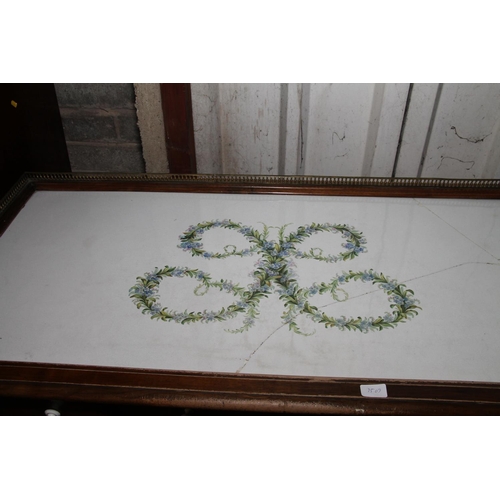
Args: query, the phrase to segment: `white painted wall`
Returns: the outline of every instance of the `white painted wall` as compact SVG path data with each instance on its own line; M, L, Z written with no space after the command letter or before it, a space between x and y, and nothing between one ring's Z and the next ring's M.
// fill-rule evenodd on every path
M498 178L500 174L499 162L500 158L499 128L500 120L500 84L444 84L436 106L437 110L434 122L432 126L428 148L422 167L421 176L426 177L467 178Z
M303 84L303 99L309 106L303 106L302 120L305 130L302 162L296 172L291 173L314 175L352 175L391 176L392 172L409 84Z
M409 104L407 112L407 118L404 126L400 150L397 162L397 177L418 177L420 165L425 152L428 133L433 114L435 104L439 87L439 84L414 84L409 95Z
M192 84L193 115L197 157L197 169L199 173L254 174L278 174L281 84Z
M368 176L472 178L500 178L500 84L396 84L392 83L362 84L290 84L192 84L194 122L198 169L199 173Z

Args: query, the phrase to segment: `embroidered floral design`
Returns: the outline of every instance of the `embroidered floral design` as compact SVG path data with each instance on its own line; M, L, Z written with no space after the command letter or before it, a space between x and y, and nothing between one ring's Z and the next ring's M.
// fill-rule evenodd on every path
M129 291L129 295L138 308L155 320L172 321L182 324L197 322L207 323L217 321L224 321L240 314L244 315L242 327L228 332L236 333L250 330L259 314L258 308L260 301L275 292L284 304L285 310L281 317L290 330L303 335L295 320L300 313L308 317L314 322L343 330L357 330L363 332L392 328L418 314L419 307L413 291L380 273L371 270L343 272L328 283L315 283L308 288L300 287L294 268L295 264L292 258L301 259L311 259L332 263L353 259L366 251L366 240L361 233L349 225L324 223L302 226L285 236L286 225L279 228L278 240L269 240L269 229L265 224L262 231L227 219L204 222L190 227L180 236L179 248L196 256L200 256L206 259L223 259L234 256L243 257L257 253L259 258L251 275L255 280L246 288L227 280L213 280L209 274L197 269L166 266L137 278L137 282ZM327 315L309 302L311 296L329 293L335 300L344 301L349 296L340 286L352 280L377 285L388 297L392 311L378 317L336 318ZM204 295L211 287L234 296L234 302L216 311L184 312L172 311L159 303L159 286L163 278L177 278L191 278L200 282L193 291L197 295ZM244 236L250 243L250 247L239 251L234 245L226 245L223 252L209 252L203 247L202 234L213 228L222 228L236 231ZM313 248L307 252L298 251L296 246L311 236L320 232L339 233L346 241L341 245L345 250L335 255L325 254L321 248Z

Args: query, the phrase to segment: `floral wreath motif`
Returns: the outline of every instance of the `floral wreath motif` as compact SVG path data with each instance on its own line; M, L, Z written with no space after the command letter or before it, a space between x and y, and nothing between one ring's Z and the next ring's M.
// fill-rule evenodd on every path
M209 274L197 269L165 266L137 278L136 284L129 289L129 295L138 308L153 319L186 324L197 322L207 323L215 321L224 321L243 313L243 324L239 329L225 331L233 333L247 331L254 323L259 314L258 308L260 301L275 292L284 303L285 310L281 317L291 331L303 335L311 335L301 331L295 320L299 314L304 314L316 323L323 324L325 328L336 327L342 330L356 330L364 332L393 328L418 314L419 307L413 291L380 273L371 270L355 272L349 271L336 276L328 283L315 283L307 288L300 287L294 270L292 257L298 259L311 259L332 263L353 259L366 251L366 241L361 232L346 224L314 223L300 227L295 231L285 235L287 224L279 228L278 241L268 239L269 227L264 224L262 233L251 227L227 219L203 222L188 228L180 237L178 248L206 259L223 259L234 256L244 257L258 253L260 257L253 272L254 282L245 288L226 280L213 280ZM377 317L331 317L309 303L309 298L315 295L328 293L337 301L346 301L349 295L339 286L352 280L375 284L387 294L392 311ZM162 279L171 277L196 279L199 283L194 290L195 295L204 295L211 287L235 296L233 303L216 311L188 312L174 311L162 306L159 301L159 286ZM240 251L233 245L226 245L223 252L210 252L204 249L201 235L213 228L221 228L238 231L249 241L251 246ZM322 232L338 233L347 241L341 245L345 250L335 255L324 255L322 248L312 248L307 253L296 249L296 245L313 235ZM337 295L342 291L343 297Z

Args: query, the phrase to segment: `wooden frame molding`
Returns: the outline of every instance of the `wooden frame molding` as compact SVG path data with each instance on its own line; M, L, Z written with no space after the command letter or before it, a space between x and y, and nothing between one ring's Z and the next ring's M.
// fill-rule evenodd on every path
M175 84L171 84L161 83L160 89L164 121L169 169L171 173L177 173L196 174L196 161L191 92L191 87L189 83Z
M197 408L278 413L330 414L353 415L407 415L500 414L500 384L466 383L377 379L377 383L386 384L390 397L382 399L371 399L360 396L360 384L374 384L374 379L354 379L227 374L158 370L46 364L42 363L0 362L0 396L31 397L64 400Z

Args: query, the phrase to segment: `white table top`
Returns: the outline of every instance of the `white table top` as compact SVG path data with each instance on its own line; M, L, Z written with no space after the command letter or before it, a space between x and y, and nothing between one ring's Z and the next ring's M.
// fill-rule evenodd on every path
M97 192L36 192L0 239L0 360L257 374L500 382L500 200L390 199L386 198ZM139 298L156 300L138 310L133 301ZM258 245L248 240L255 229L262 237ZM266 285L253 274L259 268L270 284ZM296 298L298 305L287 310L283 301ZM247 298L260 287L261 300ZM136 279L150 273L145 285Z

